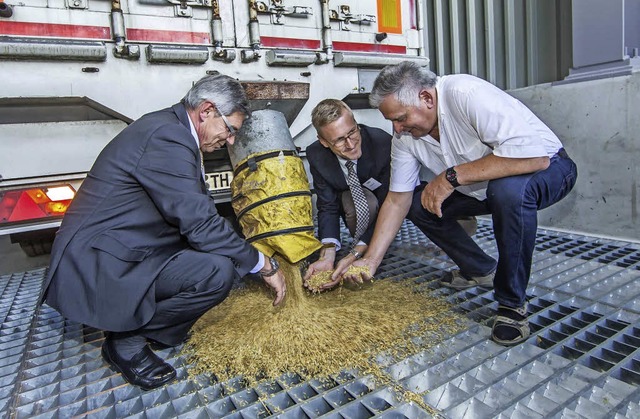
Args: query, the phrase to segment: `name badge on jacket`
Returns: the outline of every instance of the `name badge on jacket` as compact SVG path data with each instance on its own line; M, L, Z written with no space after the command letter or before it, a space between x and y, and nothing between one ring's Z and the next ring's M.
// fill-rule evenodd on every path
M366 182L363 183L363 186L372 191L373 191L382 185L381 184L381 183L377 181L377 180L373 178L369 178Z

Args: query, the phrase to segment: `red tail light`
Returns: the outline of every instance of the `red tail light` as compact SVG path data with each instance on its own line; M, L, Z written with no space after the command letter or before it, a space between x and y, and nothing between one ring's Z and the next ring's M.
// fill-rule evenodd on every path
M75 194L74 188L70 185L61 185L63 186L22 189L0 192L0 224L38 220L61 216L65 213Z

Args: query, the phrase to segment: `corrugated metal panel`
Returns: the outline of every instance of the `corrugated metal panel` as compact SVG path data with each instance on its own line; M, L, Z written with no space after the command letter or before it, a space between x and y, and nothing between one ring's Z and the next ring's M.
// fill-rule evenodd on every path
M504 89L512 89L547 82L560 80L568 74L571 61L571 4L570 0L550 0L546 1L526 0L426 0L424 24L424 43L434 71L439 74L466 73L476 75L489 81Z

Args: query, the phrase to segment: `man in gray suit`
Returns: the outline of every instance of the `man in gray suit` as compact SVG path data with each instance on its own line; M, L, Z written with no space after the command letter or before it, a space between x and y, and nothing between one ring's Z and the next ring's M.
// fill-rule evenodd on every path
M122 131L101 152L65 216L53 246L50 269L45 285L45 301L67 318L109 332L101 350L105 360L129 382L145 389L155 388L172 380L177 372L150 349L149 341L173 347L185 341L190 328L200 316L226 298L235 279L250 273L259 273L276 294L274 305L282 302L286 290L283 276L274 259L266 257L238 236L233 229L218 213L204 181L202 154L234 142L234 136L249 113L245 93L237 80L216 73L199 80L179 103L169 108L145 115Z

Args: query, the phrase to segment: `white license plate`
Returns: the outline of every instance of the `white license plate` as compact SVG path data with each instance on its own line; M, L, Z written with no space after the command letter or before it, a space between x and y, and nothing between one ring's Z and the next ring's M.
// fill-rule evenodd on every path
M220 191L227 190L230 188L233 177L233 171L225 171L223 172L217 172L209 173L205 174L205 180L209 186L209 191Z

